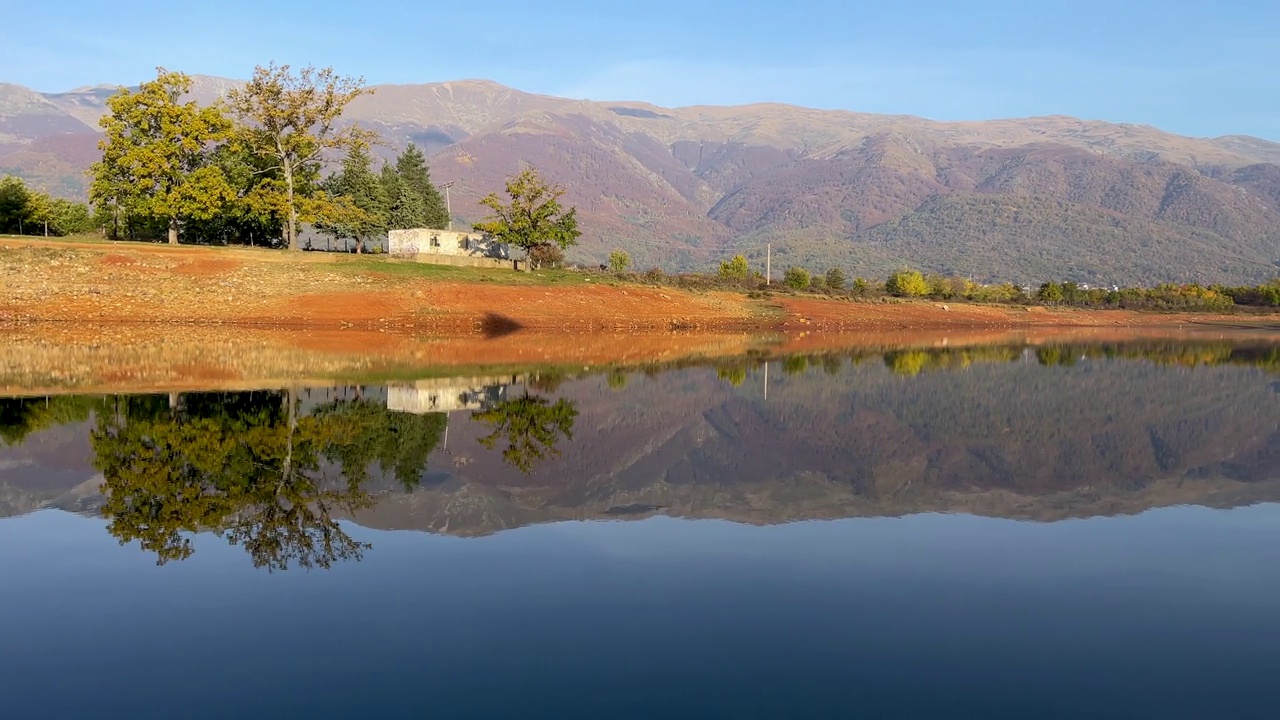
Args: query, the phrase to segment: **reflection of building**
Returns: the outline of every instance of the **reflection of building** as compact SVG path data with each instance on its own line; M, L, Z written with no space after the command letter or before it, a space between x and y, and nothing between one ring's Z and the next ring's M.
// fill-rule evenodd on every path
M511 388L523 382L521 376L503 376L501 377L444 378L415 381L412 385L388 386L387 391L387 408L393 411L420 414L434 412L450 412L460 410L478 410L506 399Z
M317 407L331 403L361 400L370 401L379 404L385 404L386 398L386 388L375 386L338 386L336 387L309 387L298 390L299 407L302 412L308 413Z

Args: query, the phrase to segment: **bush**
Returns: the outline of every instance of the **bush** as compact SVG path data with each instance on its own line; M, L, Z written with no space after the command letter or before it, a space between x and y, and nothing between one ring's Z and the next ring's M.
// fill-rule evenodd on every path
M806 269L793 266L787 270L784 276L784 281L786 285L796 290L804 290L810 287L811 281L811 275Z
M904 268L892 274L886 282L886 291L895 295L909 297L920 297L928 294L931 289L921 272Z
M547 268L557 268L562 266L564 261L564 253L560 248L554 245L540 245L533 248L528 251L528 258L532 269Z
M728 260L722 261L719 266L719 276L726 279L745 280L749 277L750 269L745 256L739 254Z
M620 274L625 272L631 267L632 261L628 253L622 250L613 250L608 257L608 264L611 271Z
M1043 284L1039 289L1036 296L1038 301L1046 303L1052 303L1061 302L1064 298L1064 294L1063 287L1057 283L1051 281Z
M815 275L811 277L810 284L810 289L819 292L825 291L828 287L826 277L823 275Z
M832 267L826 274L825 281L827 286L833 290L840 290L844 289L846 280L845 275L841 269L837 267Z
M665 274L661 268L653 267L646 271L644 276L647 281L655 283L662 283L665 279Z

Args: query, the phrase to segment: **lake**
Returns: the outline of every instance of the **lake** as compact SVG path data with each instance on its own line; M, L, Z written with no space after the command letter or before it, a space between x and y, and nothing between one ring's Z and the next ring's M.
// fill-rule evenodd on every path
M825 349L805 355L749 355L614 367L553 365L424 369L411 375L277 386L195 387L148 395L123 386L89 394L14 393L0 399L0 672L4 718L545 717L911 717L1270 718L1277 714L1280 620L1280 344L1146 339L1129 342Z

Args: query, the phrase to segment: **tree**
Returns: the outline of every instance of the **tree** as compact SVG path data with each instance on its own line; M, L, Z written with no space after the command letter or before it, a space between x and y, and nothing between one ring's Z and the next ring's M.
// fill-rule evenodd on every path
M19 234L25 232L31 220L32 208L31 193L24 182L19 178L12 176L6 176L0 179L0 233Z
M886 291L895 295L909 297L920 297L928 294L930 289L927 281L919 271L904 268L892 274L886 282Z
M559 200L564 195L565 190L544 180L536 169L528 168L507 181L505 190L510 202L504 204L494 192L481 200L480 204L489 208L493 212L473 227L476 231L488 233L499 241L524 249L529 256L531 266L539 263L532 252L536 249L553 247L563 250L575 244L582 233L578 230L575 207L564 210Z
M428 227L425 223L425 205L421 197L409 187L393 165L387 164L382 167L380 180L387 203L386 229L404 229Z
M98 205L116 204L131 213L165 219L169 244L178 244L181 222L188 218L210 219L236 197L220 167L210 161L214 146L228 139L233 126L217 107L201 107L193 101L183 103L179 100L191 90L190 77L158 67L156 80L143 83L137 91L122 89L106 101L109 112L99 122L106 136L99 144L104 156L91 167L90 200Z
M826 274L826 283L829 288L833 290L840 290L844 289L846 281L845 273L838 267L831 267Z
M1056 282L1050 281L1041 285L1037 293L1036 298L1041 302L1052 304L1062 301L1064 295L1062 286Z
M250 152L272 160L266 169L279 171L279 181L259 186L263 201L279 209L284 217L285 240L290 250L298 250L297 230L299 222L322 217L330 208L321 197L315 203L304 181L308 173L317 173L325 153L348 151L352 146L370 143L375 134L352 125L339 128L337 124L348 103L374 90L365 87L363 79L336 75L331 67L318 70L309 66L294 74L289 65L257 67L251 80L245 86L231 90L226 102L243 124L237 138Z
M491 449L502 439L507 445L502 454L504 460L526 474L530 473L536 462L560 454L555 446L562 436L572 440L572 431L578 412L573 402L562 398L552 404L544 397L526 394L520 398L499 402L484 410L473 412L472 416L476 421L493 426L492 432L479 440L480 444Z
M745 256L738 254L732 258L721 262L719 266L718 274L722 278L742 281L747 279L750 273L750 269Z
M346 212L322 225L328 231L340 238L350 237L356 240L356 252L360 253L365 242L369 237L386 229L389 212L389 202L383 184L373 171L371 157L362 144L353 144L348 150L340 172L332 177L328 183L330 192L346 201L355 212Z
M632 263L631 258L628 253L622 250L614 250L609 254L608 263L612 272L620 274L627 271L630 267Z
M811 275L806 269L798 267L791 267L784 274L784 283L795 290L803 290L808 289L811 283Z
M414 209L418 214L412 218L413 225L405 224L404 228L423 228L444 229L448 226L450 218L444 199L432 181L424 154L411 142L405 150L396 158L395 171L409 195L417 200ZM410 216L405 214L406 222Z

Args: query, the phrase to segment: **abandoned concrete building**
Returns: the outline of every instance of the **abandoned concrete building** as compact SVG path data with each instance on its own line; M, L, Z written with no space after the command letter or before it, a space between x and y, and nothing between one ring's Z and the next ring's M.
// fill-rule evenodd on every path
M410 258L423 262L454 265L486 267L513 267L508 245L500 242L489 235L480 233L418 228L414 229L390 230L388 237L388 252L394 256Z
M480 410L505 400L510 389L523 384L523 376L511 376L462 378L446 378L421 380L409 385L393 385L387 388L387 408L393 411L417 414L433 412L451 412L461 410Z

